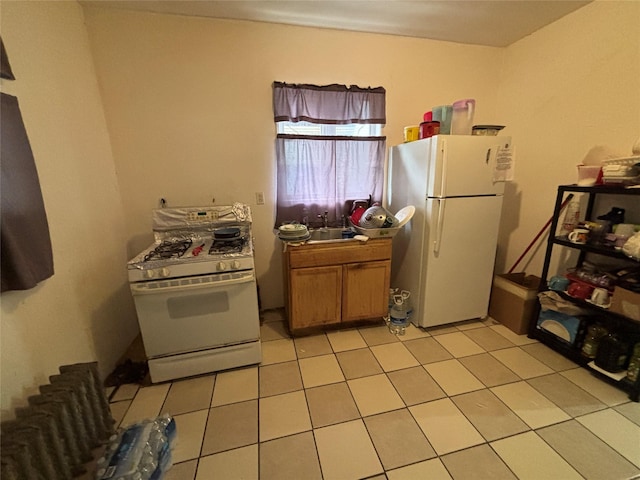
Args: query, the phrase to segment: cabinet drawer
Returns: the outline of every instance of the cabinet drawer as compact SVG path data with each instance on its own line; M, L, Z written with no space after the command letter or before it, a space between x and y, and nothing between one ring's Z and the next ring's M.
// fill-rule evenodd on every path
M322 266L371 261L386 260L391 258L392 244L392 239L378 239L365 242L367 243L354 242L347 245L340 243L339 245L331 244L307 245L299 247L290 247L287 252L289 259L289 268L298 268Z

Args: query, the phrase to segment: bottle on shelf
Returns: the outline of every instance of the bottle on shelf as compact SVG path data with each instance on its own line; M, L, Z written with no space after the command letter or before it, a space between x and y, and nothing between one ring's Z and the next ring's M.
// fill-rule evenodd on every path
M608 372L614 373L624 371L628 356L629 346L620 336L614 333L608 333L600 342L595 359L595 364Z
M559 236L566 236L574 230L578 226L580 218L580 202L574 199L570 201L570 202L567 206L559 234Z
M582 348L582 355L587 358L592 359L596 358L598 346L600 341L608 332L606 328L597 324L595 324L588 327L587 332Z
M626 376L628 380L632 382L636 382L640 376L640 342L637 342L634 347L632 356L629 363Z

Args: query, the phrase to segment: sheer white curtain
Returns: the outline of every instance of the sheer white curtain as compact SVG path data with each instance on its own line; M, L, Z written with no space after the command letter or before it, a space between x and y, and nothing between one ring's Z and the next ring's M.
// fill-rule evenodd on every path
M386 138L382 136L372 137L278 134L276 141L277 171L277 197L276 228L283 223L302 220L305 215L312 221L316 220L316 216L327 211L331 222L339 222L342 215L348 216L351 200L371 198L375 201L382 200ZM297 122L302 121L320 124L385 124L385 90L381 88L364 88L341 85L318 86L310 85L292 85L274 82L274 118L276 122L281 121Z

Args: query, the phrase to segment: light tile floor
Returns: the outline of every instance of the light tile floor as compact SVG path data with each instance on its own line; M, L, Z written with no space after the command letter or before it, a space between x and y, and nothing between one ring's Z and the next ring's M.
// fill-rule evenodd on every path
M534 340L518 335L490 319L424 330L411 326L402 338L389 333L383 321L378 325L295 338L289 337L281 310L264 312L262 326L263 364L153 386L123 385L112 396L111 409L121 427L168 411L176 419L178 435L173 454L174 463L165 480L259 479L263 480L436 479L535 479L640 479L640 404L629 401L627 395Z

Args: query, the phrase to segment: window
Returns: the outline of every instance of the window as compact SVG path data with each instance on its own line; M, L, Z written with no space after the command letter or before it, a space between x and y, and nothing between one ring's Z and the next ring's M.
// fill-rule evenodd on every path
M382 125L378 124L345 124L341 125L331 124L316 124L302 121L298 122L281 121L276 123L278 134L317 136L356 136L360 137L375 136L381 136Z
M277 127L276 149L277 161L277 185L276 228L283 223L302 220L305 215L314 220L319 213L329 212L329 222L338 222L343 215L348 215L352 200L371 198L381 202L384 173L384 156L386 148L386 138L380 134L385 121L385 92L383 88L364 88L341 85L318 86L310 85L293 85L274 82L274 117Z

